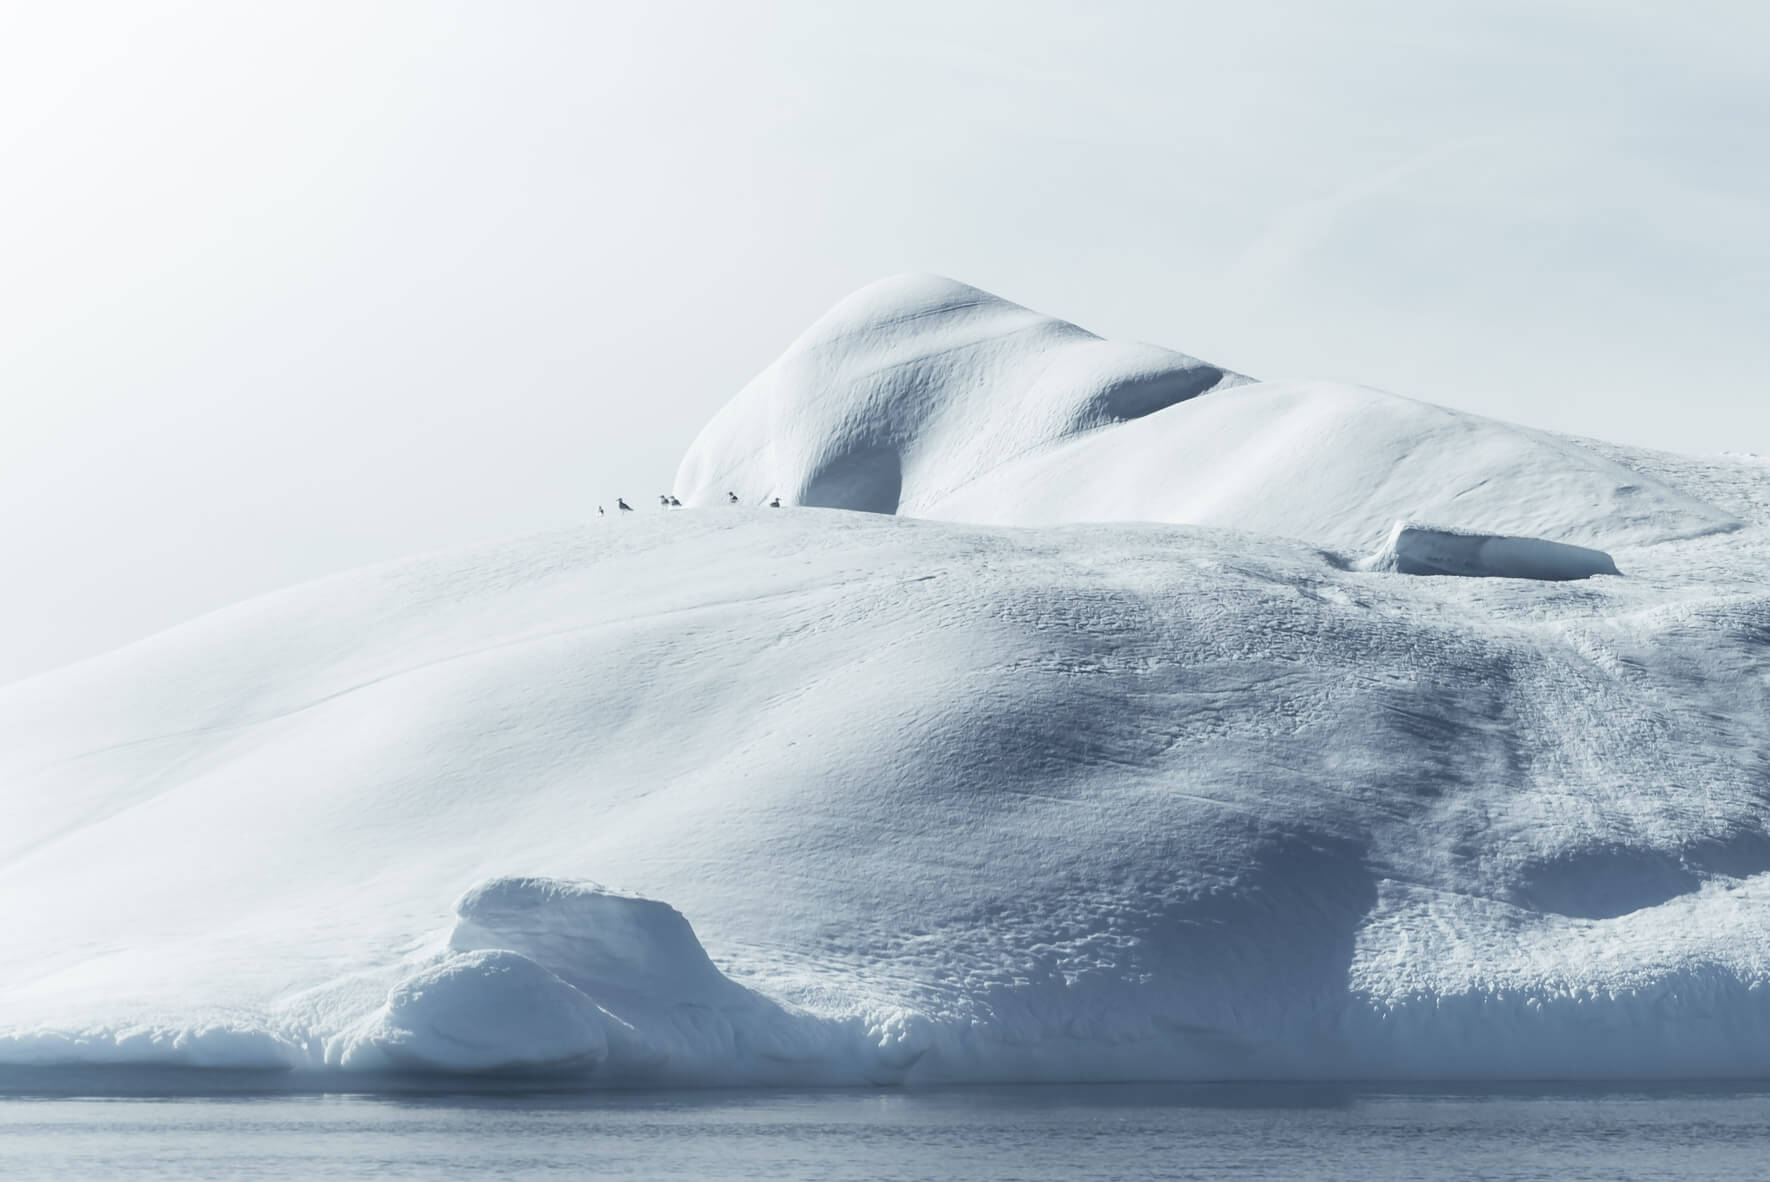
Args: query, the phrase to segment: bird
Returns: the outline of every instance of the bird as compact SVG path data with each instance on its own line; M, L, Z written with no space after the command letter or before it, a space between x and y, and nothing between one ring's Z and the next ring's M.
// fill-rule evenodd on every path
M673 495L669 497L669 506L673 508L682 507L682 502Z
M670 499L668 495L659 494L659 498L660 506L668 508L670 505Z
M780 497L776 496L769 502L769 507L777 509L781 507Z
M599 517L605 516L605 512L603 507L599 505L598 508L598 513Z
M632 507L625 502L624 499L617 497L617 506L619 510L632 512Z
M739 499L735 492L728 491L727 497L728 503L734 505L739 503Z

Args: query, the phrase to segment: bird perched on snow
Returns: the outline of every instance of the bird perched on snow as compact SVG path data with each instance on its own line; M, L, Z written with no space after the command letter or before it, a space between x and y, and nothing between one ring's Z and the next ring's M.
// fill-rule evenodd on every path
M780 499L777 495L769 502L769 507L777 509L781 507Z
M598 513L599 517L605 516L605 512L603 507L599 505L598 508Z
M668 495L659 494L659 498L660 506L667 508L670 506L670 499Z
M682 507L682 503L673 495L668 498L669 506L673 508Z
M617 498L617 506L619 510L632 512L631 506L626 503L623 498Z
M729 504L739 504L739 497L733 492L728 491L727 498Z

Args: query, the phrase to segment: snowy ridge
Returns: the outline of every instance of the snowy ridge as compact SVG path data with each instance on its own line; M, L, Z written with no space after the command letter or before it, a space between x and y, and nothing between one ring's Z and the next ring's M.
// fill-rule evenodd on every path
M1395 519L1414 518L1452 529L1519 535L1602 547L1647 543L1737 528L1735 516L1571 440L1365 388L1318 382L1256 382L1167 350L1112 343L961 284L931 276L899 276L862 289L820 320L717 415L690 447L675 484L687 504L722 504L728 490L753 505L778 495L787 503L996 524L1141 521L1218 525L1294 537L1354 554L1376 547Z
M849 296L816 322L706 426L682 462L675 487L687 505L721 504L729 491L754 504L779 494L792 504L923 515L952 491L1011 459L1110 424L1129 421L1247 379L1176 352L1147 345L1115 343L939 275L904 275L881 281Z
M1763 656L1770 633L1770 467L1589 446L1347 388L1215 386L1205 393L1069 434L1075 383L999 465L947 438L937 384L894 437L906 462L898 514L705 505L390 563L268 595L0 693L0 1064L121 1063L278 1067L300 1074L541 1071L583 1083L902 1083L1016 1079L1763 1075L1770 1067L1770 692ZM1154 434L1184 449L1205 412L1306 448L1292 482L1243 481L1220 499L1233 523L962 524L912 515L923 488L1020 489L990 512L1014 518L1066 471L1076 491L1146 481L1158 509ZM1424 578L1360 567L1437 473L1453 473L1426 543L1478 531L1483 578ZM950 315L1004 317L992 339L1073 338L1021 309L938 301L894 349L938 356ZM1622 577L1521 579L1512 559L1568 556L1550 542L1615 551ZM869 336L870 316L845 314L810 337ZM708 471L700 500L720 500L742 465ZM1293 414L1359 427L1312 442ZM755 425L742 406L713 437L734 439ZM870 411L830 406L830 420L865 422Z

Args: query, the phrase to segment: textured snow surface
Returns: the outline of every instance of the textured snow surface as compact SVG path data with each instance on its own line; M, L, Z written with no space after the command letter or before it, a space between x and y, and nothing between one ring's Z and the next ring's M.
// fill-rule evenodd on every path
M343 1072L549 1072L588 1084L1353 1076L1681 1076L1770 1073L1770 466L1749 458L1693 459L1562 439L1346 386L1258 385L1161 349L1121 348L949 281L903 278L863 291L827 316L711 424L685 459L677 493L696 506L382 565L244 603L0 694L0 1064L159 1063ZM1549 582L1518 566L1570 558L1602 549L1623 573ZM1489 578L1417 578L1402 572L1445 550ZM772 496L873 511L750 507Z

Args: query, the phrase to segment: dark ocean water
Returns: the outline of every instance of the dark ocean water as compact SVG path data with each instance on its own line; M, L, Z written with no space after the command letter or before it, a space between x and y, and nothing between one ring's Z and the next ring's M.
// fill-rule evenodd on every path
M79 1077L67 1077L0 1099L0 1176L59 1178L560 1178L975 1179L1762 1179L1770 1176L1770 1085L1432 1088L1328 1085L1093 1086L874 1091L561 1094L518 1090L470 1094L434 1090L372 1095L232 1091L209 1095L201 1081L144 1080L131 1096L90 1097Z

